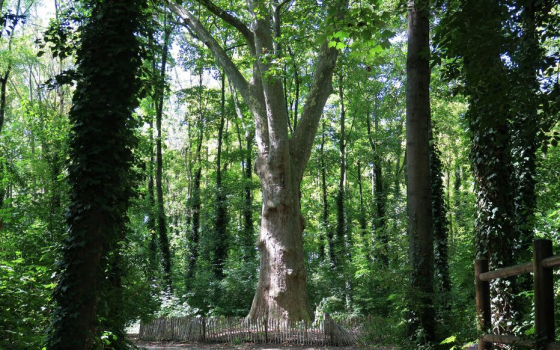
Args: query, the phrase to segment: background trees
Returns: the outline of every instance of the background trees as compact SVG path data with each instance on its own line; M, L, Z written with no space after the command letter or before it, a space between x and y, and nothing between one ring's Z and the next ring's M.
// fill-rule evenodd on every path
M430 97L419 106L431 108L430 171L431 195L419 203L434 216L433 240L409 240L407 191L415 187L406 177L411 174L414 149L406 150L406 133L415 130L406 125L406 80L408 44L406 9L391 1L350 2L344 18L337 7L322 7L311 1L275 2L254 1L257 12L247 12L245 2L200 1L180 4L202 23L207 23L206 32L189 31L164 4L151 2L144 26L136 35L146 53L136 77L141 80L137 107L125 124L130 140L136 139L126 179L134 194L129 200L127 230L119 230L108 242L116 249L103 260L111 283L122 286L116 295L100 287L101 300L91 324L96 324L95 341L119 344L108 332L118 336L125 323L158 315L212 315L247 316L257 288L259 272L258 230L263 230L262 203L282 192L262 192L263 167L284 163L263 162L264 133L278 120L256 112L263 100L251 106L235 79L262 83L280 107L274 109L282 118L277 157L290 159L290 173L299 154L284 147L305 140L308 162L290 186L291 210L305 218L305 229L292 230L301 238L300 262L305 271L309 310L303 318L328 312L335 316L370 314L381 319L371 330L373 340L415 348L418 337L409 338L411 266L408 253L424 243L425 254L434 254L433 264L424 259L425 275L425 297L435 300L432 319L437 324L426 338L458 346L476 338L474 317L473 258L493 253L496 264L525 261L526 245L534 236L558 239L557 116L558 2L471 2L437 1L430 6L434 39L430 78ZM70 97L78 87L67 83L80 80L80 53L74 53L86 24L91 26L89 2L58 2L49 25L41 21L46 9L25 0L1 2L0 74L10 73L4 84L3 122L0 137L2 205L0 209L0 347L40 347L54 310L61 310L50 295L56 287L58 298L67 284L54 264L64 258L64 247L71 238L63 214L75 215L72 193L76 135L76 106L70 113ZM339 57L333 69L333 90L315 115L316 137L306 131L306 104L319 78L315 69L324 42L324 54ZM523 297L523 283L497 289L496 309L519 314L517 325L503 325L513 332L532 332L516 302ZM266 51L251 52L252 35L244 25L256 21L269 31ZM218 61L205 42L212 38L223 50ZM109 320L106 315L117 301L122 312ZM93 145L109 139L105 136L86 139ZM111 182L103 181L97 195L110 188ZM426 71L427 57L422 49L419 56ZM105 84L123 94L112 79ZM112 213L124 218L124 206ZM281 190L281 175L273 177ZM117 121L100 124L99 131Z

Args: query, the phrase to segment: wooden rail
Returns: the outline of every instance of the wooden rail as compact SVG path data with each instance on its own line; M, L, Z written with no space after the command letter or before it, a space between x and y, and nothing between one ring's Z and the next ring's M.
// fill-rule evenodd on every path
M554 301L553 280L553 268L560 266L560 255L552 256L552 241L541 239L534 241L534 253L532 262L521 264L492 271L488 271L488 261L481 259L475 261L476 310L479 330L483 332L490 330L491 326L490 280L504 278L530 272L534 274L535 331L535 341L510 335L502 335L486 334L478 340L478 350L490 349L492 344L496 343L550 350L560 349L560 343L555 343Z

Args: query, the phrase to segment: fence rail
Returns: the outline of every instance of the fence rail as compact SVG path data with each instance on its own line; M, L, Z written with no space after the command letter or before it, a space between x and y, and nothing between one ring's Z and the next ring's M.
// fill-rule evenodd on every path
M286 320L261 319L253 320L243 318L209 317L158 318L149 323L141 323L139 333L139 340L200 342L211 343L245 343L243 342L274 344L308 345L315 346L335 345L346 346L369 345L366 337L365 326L370 325L375 321L372 317L356 318L335 321L327 315L323 320L312 322L290 322Z
M488 261L481 259L475 261L476 306L479 330L484 332L491 329L490 280L508 277L526 273L534 273L535 332L535 341L510 335L502 335L486 334L479 339L478 350L489 349L495 343L528 347L550 350L556 349L560 350L560 343L555 343L554 299L553 282L553 268L560 266L560 255L552 256L552 241L541 239L534 241L533 262L521 264L492 271L488 271Z

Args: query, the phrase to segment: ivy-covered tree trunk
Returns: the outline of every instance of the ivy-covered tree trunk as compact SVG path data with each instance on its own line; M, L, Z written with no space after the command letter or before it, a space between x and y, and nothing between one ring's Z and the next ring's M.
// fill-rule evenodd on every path
M449 224L447 216L447 209L445 201L445 190L443 182L443 175L441 158L441 154L433 137L430 146L430 156L432 207L434 238L434 262L437 291L443 295L443 305L439 305L446 310L449 306L449 295L445 295L451 291L451 281L449 271L448 248Z
M69 231L64 243L63 258L57 286L54 295L57 306L53 314L53 327L47 343L47 349L89 350L98 347L102 330L98 325L98 316L108 317L107 311L99 304L99 300L105 297L111 285L107 280L111 254L118 254L117 248L127 221L126 215L131 194L132 175L130 170L133 160L132 149L136 142L131 126L135 124L131 114L137 103L137 92L139 84L136 74L141 63L139 44L137 34L141 28L143 0L108 0L103 2L93 1L83 1L91 10L91 15L81 29L81 46L77 52L77 68L79 76L69 119L73 125L70 136L70 164L68 170L68 177L71 187L69 212L67 220ZM114 343L122 343L123 339L118 339Z
M544 133L548 132L558 120L558 116L544 106L548 103L546 94L542 93L538 76L540 71L549 58L541 42L546 34L540 28L547 26L550 20L549 16L557 16L553 13L554 1L523 1L519 0L514 2L519 12L519 31L517 51L513 58L518 62L514 70L514 81L511 93L515 98L516 103L512 108L513 119L512 150L512 161L515 165L513 184L515 188L515 212L516 224L519 231L519 238L515 245L516 249L516 261L523 262L531 259L531 249L534 236L535 214L537 199L537 194L535 190L537 166L537 151Z
M511 183L511 164L510 160L511 140L508 120L509 112L509 100L505 93L508 89L506 72L501 57L504 40L501 33L503 9L498 1L471 0L465 2L462 7L468 22L461 30L471 41L464 49L466 87L470 104L466 115L472 136L471 157L475 179L477 202L476 239L476 252L478 257L488 258L491 270L513 265L513 244L517 235L514 221L513 190ZM494 333L502 334L511 332L513 324L507 322L514 319L515 313L513 302L514 281L496 280L491 283L492 305Z
M164 34L160 69L158 76L155 96L156 106L156 127L157 131L156 140L156 176L155 180L157 198L157 228L160 248L162 255L161 257L163 270L165 278L166 289L171 290L172 286L171 273L171 256L169 240L168 236L164 201L163 194L163 166L162 143L162 125L164 101L166 69L168 56L169 44L171 30L166 13L164 21Z
M433 240L431 202L430 166L429 151L430 99L429 91L430 83L429 50L429 0L408 0L408 41L406 102L407 170L408 184L407 189L408 213L409 256L412 271L411 280L411 290L409 298L411 312L408 331L409 337L415 338L417 342L425 344L436 340L433 299Z

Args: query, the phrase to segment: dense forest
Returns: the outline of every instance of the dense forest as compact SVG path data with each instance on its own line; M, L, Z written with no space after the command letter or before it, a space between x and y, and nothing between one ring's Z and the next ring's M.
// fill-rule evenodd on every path
M486 258L493 269L531 261L533 239L546 238L560 246L560 36L560 1L554 0L81 0L0 0L0 349L128 349L127 326L162 316L212 315L313 321L326 313L339 318L368 315L376 319L368 331L377 344L407 349L457 349L479 338L475 308L474 259ZM499 279L491 283L493 333L529 336L535 334L532 283L529 278Z

